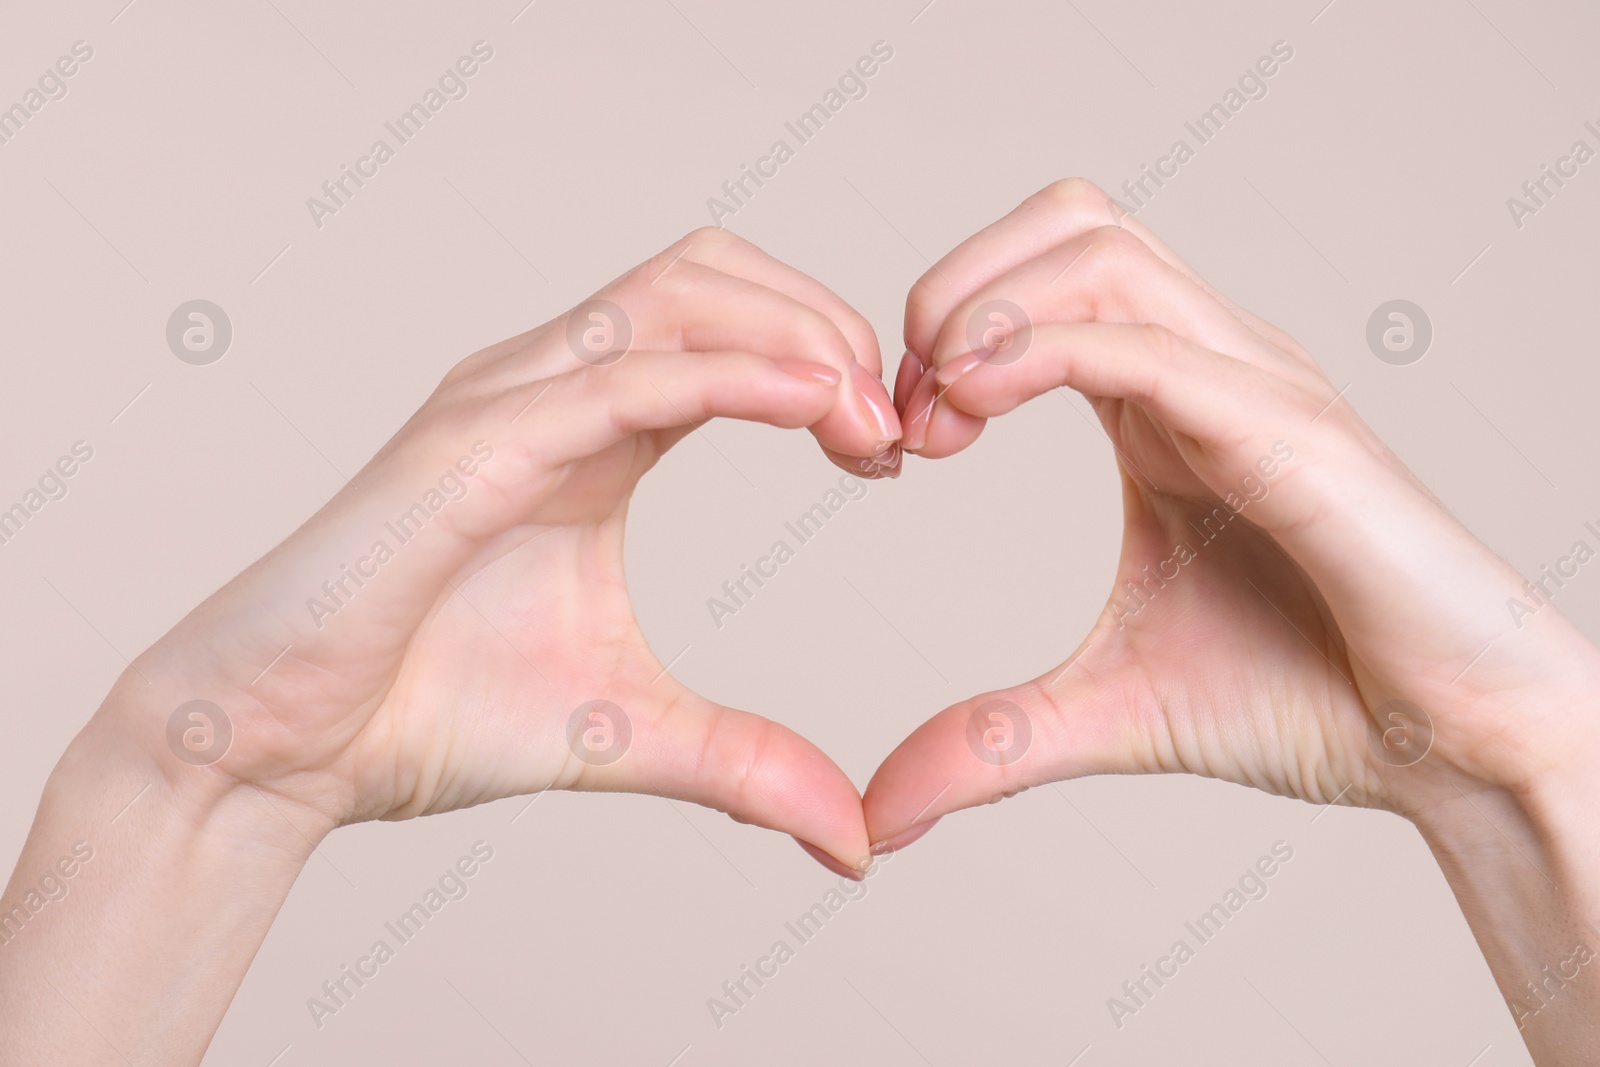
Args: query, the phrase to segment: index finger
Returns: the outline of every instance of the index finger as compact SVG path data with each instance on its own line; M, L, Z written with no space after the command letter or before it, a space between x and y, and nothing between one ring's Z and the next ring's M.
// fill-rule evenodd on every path
M706 227L688 234L682 241L682 256L727 274L741 277L784 294L831 319L850 344L858 363L875 377L882 373L881 354L875 332L867 319L825 285L794 267L770 255L758 246L728 231L715 227Z
M908 294L904 338L909 349L928 367L934 344L948 316L982 287L1026 262L1095 229L1115 224L1143 242L1157 257L1189 279L1267 341L1303 356L1298 346L1281 331L1224 298L1148 228L1096 185L1080 177L1058 180L1026 199L1010 213L961 243L918 280Z
M720 227L705 227L692 232L641 269L667 271L682 258L777 292L829 319L846 340L861 370L848 373L843 388L851 398L851 416L835 416L835 425L848 418L877 431L877 445L860 455L831 446L821 438L830 436L827 426L819 440L825 455L838 467L868 477L893 476L898 467L898 449L886 446L882 438L898 438L900 431L896 409L881 380L882 362L877 336L869 321L836 293L809 275L776 258L754 244Z

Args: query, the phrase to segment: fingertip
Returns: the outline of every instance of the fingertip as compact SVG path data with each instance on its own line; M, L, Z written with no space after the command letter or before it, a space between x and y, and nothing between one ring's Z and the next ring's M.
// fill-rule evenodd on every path
M912 391L919 382L926 368L920 357L908 349L903 356L898 369L893 398L896 409L904 420L906 410L906 405Z
M936 371L935 378L939 385L946 387L952 386L976 368L988 362L988 353L980 352L969 352L950 361Z
M920 452L925 444L932 415L938 399L938 384L935 370L925 370L917 383L909 392L905 408L904 434L902 438L902 445L907 451Z
M832 873L856 881L864 880L867 870L871 867L873 852L856 861L855 865L849 865L822 849L800 838L794 838L797 844L809 855Z
M876 441L884 445L901 438L902 430L898 414L895 410L887 390L878 378L858 363L852 363L850 369L852 384L859 399L867 425L872 429Z
M985 427L987 420L956 407L950 396L942 396L932 409L922 445L917 454L926 459L942 459L964 450L976 441Z
M872 457L861 457L839 452L826 446L821 446L826 457L838 467L860 478L870 480L897 479L902 472L903 454L898 443L893 443Z
M792 729L762 717L712 702L682 688L653 697L653 713L637 715L627 759L596 767L583 788L645 791L723 811L739 821L771 829L811 844L847 867L869 855L869 841L859 790L831 758Z
M851 457L851 462L839 463L844 469L854 470L853 462L886 464L890 458L888 452L903 438L900 418L884 385L870 370L853 361L844 370L842 383L835 391L834 403L822 417L811 424L811 429L826 452L838 463L838 456Z
M919 822L904 830L885 839L875 842L871 847L871 854L876 857L886 855L904 849L928 833L944 816L940 816Z

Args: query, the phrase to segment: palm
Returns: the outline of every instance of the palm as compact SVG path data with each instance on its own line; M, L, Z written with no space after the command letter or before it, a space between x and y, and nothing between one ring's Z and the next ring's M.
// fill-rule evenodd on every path
M1348 791L1353 802L1374 803L1369 708L1361 694L1362 670L1348 653L1343 635L1310 582L1270 537L1249 521L1249 503L1236 515L1210 485L1227 485L1226 464L1130 403L1101 399L1095 404L1123 462L1126 519L1118 585L1099 624L1081 651L1084 666L1104 684L1108 670L1139 735L1149 739L1142 771L1197 773L1323 804Z
M544 527L458 582L418 632L378 710L352 747L358 793L386 818L404 818L467 806L534 789L571 786L584 766L568 749L567 718L574 709L592 699L608 699L637 712L636 702L661 669L635 622L624 583L621 559L622 526L620 514L597 525ZM674 690L675 681L663 677L656 688L663 694Z
M566 717L587 700L646 690L661 669L636 625L623 579L622 548L626 502L638 480L682 432L664 431L631 438L551 473L485 465L484 485L474 489L486 507L516 506L519 515L488 518L504 529L442 583L420 583L408 592L417 626L342 628L318 645L296 647L294 661L316 663L313 677L281 665L258 688L263 699L251 722L236 723L235 760L252 768L254 780L325 779L323 807L344 822L373 817L402 818L466 806L534 788L569 784L583 764L567 758ZM676 682L664 677L650 694L656 699L677 691ZM539 752L542 765L529 767L527 752Z
M1544 770L1533 727L1559 730L1558 716L1516 701L1517 692L1552 688L1582 702L1592 686L1588 647L1541 604L1537 620L1516 593L1533 589L1464 529L1382 443L1294 339L1214 292L1138 221L1086 182L1055 183L947 255L914 286L907 300L905 357L897 397L907 418L907 449L933 459L958 453L984 426L1053 388L1088 396L1116 449L1124 487L1125 539L1111 600L1074 656L1037 680L959 701L922 724L880 765L863 799L870 829L897 848L917 839L940 815L1048 782L1104 773L1193 772L1308 800L1384 807L1407 814L1460 801L1463 788L1485 780L1485 753L1494 753L1506 788L1524 791ZM1002 341L975 340L975 323L1021 323ZM1025 342L998 359L1003 344Z

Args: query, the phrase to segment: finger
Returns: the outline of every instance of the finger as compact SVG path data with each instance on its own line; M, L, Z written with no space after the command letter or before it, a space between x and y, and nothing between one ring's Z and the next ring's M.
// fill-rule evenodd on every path
M832 366L795 357L773 358L745 351L633 352L618 363L585 369L515 391L500 402L506 410L518 408L536 395L540 429L527 443L541 463L553 467L591 455L639 433L691 428L715 417L733 418L793 429L822 423L840 402L841 373Z
M861 370L849 369L849 388L854 388L853 408L865 424L873 428L879 447L874 453L846 452L828 445L835 427L821 426L819 439L828 458L841 468L858 474L866 467L865 477L883 477L889 466L884 460L888 440L899 437L899 427L880 380L882 361L875 333L867 319L820 282L765 253L761 248L717 226L694 231L642 269L655 278L656 263L664 261L661 272L684 259L754 283L785 295L827 317L845 337ZM898 468L898 450L893 467Z
M665 431L662 449L683 429L720 415L793 428L814 424L838 402L839 372L826 364L772 359L746 352L634 352L618 363L512 389L474 407L454 408L435 424L425 412L412 432L380 453L318 517L295 534L293 552L274 552L243 577L262 618L278 620L262 640L275 644L266 660L292 644L300 655L321 647L335 655L343 642L371 633L410 633L432 608L441 587L488 541L523 522L566 465L646 430ZM404 561L387 569L385 581L367 581L378 536L405 543ZM308 595L331 587L330 576L349 599L334 622L308 609Z
M1158 710L1146 706L1139 687L1127 683L1132 672L1095 660L1092 640L1064 667L1017 687L988 693L954 704L920 726L887 757L868 784L863 803L868 830L876 853L902 848L926 832L937 819L960 809L990 803L1037 785L1091 774L1157 771Z
M986 351L995 362L1025 360L1027 351L1014 342L1015 333L1033 323L1090 321L1161 324L1206 346L1257 362L1272 360L1264 341L1125 230L1114 228L1095 229L1020 265L983 286L955 307L941 328L928 358L935 368L975 351ZM915 414L907 417L907 446L926 455L947 455L968 445L982 427L951 418L940 422L940 404L935 400L923 424ZM931 383L923 382L924 397L932 391Z
M1346 632L1402 627L1408 632L1438 635L1423 657L1441 664L1442 692L1511 624L1484 605L1503 605L1507 593L1515 597L1522 580L1461 528L1412 479L1396 473L1379 454L1322 416L1328 405L1322 394L1299 388L1253 365L1213 352L1160 326L1078 323L1034 326L1025 357L1011 363L988 362L980 355L947 364L939 373L948 384L941 403L983 417L999 416L1051 387L1068 386L1089 396L1128 401L1147 411L1173 433L1187 468L1215 495L1202 509L1224 523L1241 514L1278 543L1319 590ZM1395 598L1420 572L1488 576L1481 585L1463 580L1431 598ZM1438 626L1441 618L1455 620L1464 630Z
M1016 347L1027 354L1007 363L987 353L973 353L950 361L931 375L943 405L980 418L998 417L1051 389L1064 385L1094 399L1109 398L1138 404L1175 431L1223 451L1250 451L1249 436L1267 444L1283 419L1271 408L1282 402L1287 390L1278 380L1244 362L1207 349L1161 325L1085 322L1033 324L1015 336Z
M941 383L941 405L982 418L996 417L1053 388L1064 385L1092 398L1124 401L1140 407L1174 435L1187 469L1221 500L1236 501L1262 478L1273 481L1271 492L1250 504L1250 521L1273 534L1293 554L1298 543L1314 543L1335 559L1349 548L1328 540L1323 531L1334 524L1317 520L1328 507L1328 485L1322 476L1330 439L1315 423L1322 397L1295 387L1249 363L1209 350L1163 326L1089 322L1037 324L1017 336L1027 355L1012 362L992 361L979 352L947 363L934 377ZM1349 511L1367 514L1370 491L1344 487Z
M890 445L874 457L854 457L823 448L824 455L837 466L861 478L869 479L898 478L902 469L902 451L898 442Z
M841 371L840 395L842 402L811 429L824 447L853 456L874 457L901 433L888 393L874 372L858 362L849 339L832 318L775 289L708 267L685 257L652 283L632 283L613 294L636 335L636 346L643 349L737 350L825 362ZM585 315L585 304L573 311L573 315Z
M942 259L913 286L907 302L905 333L908 346L926 357L943 324L957 306L990 281L1033 259L1090 231L1108 226L1121 228L1147 246L1150 251L1271 342L1304 353L1286 334L1236 305L1215 290L1153 232L1101 189L1083 178L1070 178L1055 182L1031 196L1010 213L960 244Z
M830 318L849 342L863 373L850 371L859 413L883 437L899 437L899 420L890 416L882 383L883 359L872 323L825 285L721 227L705 227L682 239L688 258L785 294ZM865 478L898 478L901 459L898 445L885 445L873 456L853 456L822 445L822 452L839 468Z
M868 320L840 297L814 278L770 255L754 244L720 227L705 227L686 236L678 245L684 249L684 257L731 275L743 278L784 294L828 317L846 337L858 362L875 377L881 376L883 368L876 334ZM670 248L663 256L674 252Z
M1087 322L1034 324L1021 328L1001 351L964 353L926 372L906 408L904 448L931 458L952 454L974 441L987 418L1004 414L1054 387L1068 386L1091 398L1113 398L1142 404L1175 427L1212 440L1235 434L1247 415L1251 398L1263 392L1282 392L1278 383L1249 365L1202 348L1162 326Z
M814 745L790 729L762 717L713 703L679 686L668 701L641 693L633 703L648 710L630 713L628 700L591 702L569 727L569 742L577 759L569 789L649 793L692 802L728 813L737 820L786 833L835 861L836 870L857 876L870 864L869 845L858 792L843 771Z
M946 386L937 379L938 367L931 367L923 372L915 387L909 391L902 418L903 434L901 443L904 450L914 452L926 458L942 458L968 447L981 434L986 419L943 402Z
M1219 305L1203 289L1152 252L1143 242L1118 227L1100 227L1079 235L988 280L958 304L944 320L927 355L931 366L940 366L955 355L980 349L1017 360L1021 353L1002 351L1016 329L1029 323L1090 321L1163 324L1206 346L1247 358L1268 355L1262 340Z
M905 415L907 402L915 386L919 383L926 368L920 357L908 349L904 354L899 365L893 395L894 404L903 419Z
M856 392L855 405L860 415L885 439L899 435L898 421L890 415L881 381L882 361L876 335L867 319L820 282L773 257L755 245L719 227L706 227L691 233L657 259L679 256L780 292L828 317L846 338L863 372L850 374ZM869 478L894 477L899 469L899 448L881 448L876 454L865 457L838 451L823 444L824 454L840 468Z
M981 431L985 420L937 402L943 387L935 380L934 372L937 368L927 368L915 353L908 350L903 358L896 384L895 403L901 417L902 432L901 447L903 451L915 451L928 458L938 458L957 450L952 446L947 452L928 445L930 427L936 424L942 428L934 436L936 442L960 441L962 448L974 441Z

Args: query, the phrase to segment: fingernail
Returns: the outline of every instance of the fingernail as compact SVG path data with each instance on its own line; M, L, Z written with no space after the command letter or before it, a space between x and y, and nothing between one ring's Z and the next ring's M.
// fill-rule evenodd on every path
M891 442L888 446L873 456L870 461L870 476L896 478L900 476L902 453L901 447L898 442Z
M904 412L906 402L925 370L920 358L908 349L903 356L898 369L893 398L897 409Z
M915 451L925 446L932 411L938 397L938 384L935 371L926 371L910 395L906 407L906 419L902 445L906 450Z
M901 833L872 845L870 850L873 856L881 856L906 847L924 835L936 825L940 818L936 818L915 824Z
M897 440L899 435L896 429L897 417L886 405L886 400L878 398L883 385L859 364L851 363L852 382L874 426L879 439Z
M857 476L869 480L898 477L901 463L901 451L897 443L890 443L871 457L853 459L850 466Z
M945 386L951 386L976 367L988 361L989 353L972 352L961 356L947 363L936 372L935 377L938 383Z
M825 364L802 359L786 357L774 360L775 365L790 376L804 381L832 386L838 385L842 379L841 373L836 369Z
M799 846L820 863L832 872L858 882L864 878L865 870L861 868L854 868L846 865L825 851L803 840L794 838Z

